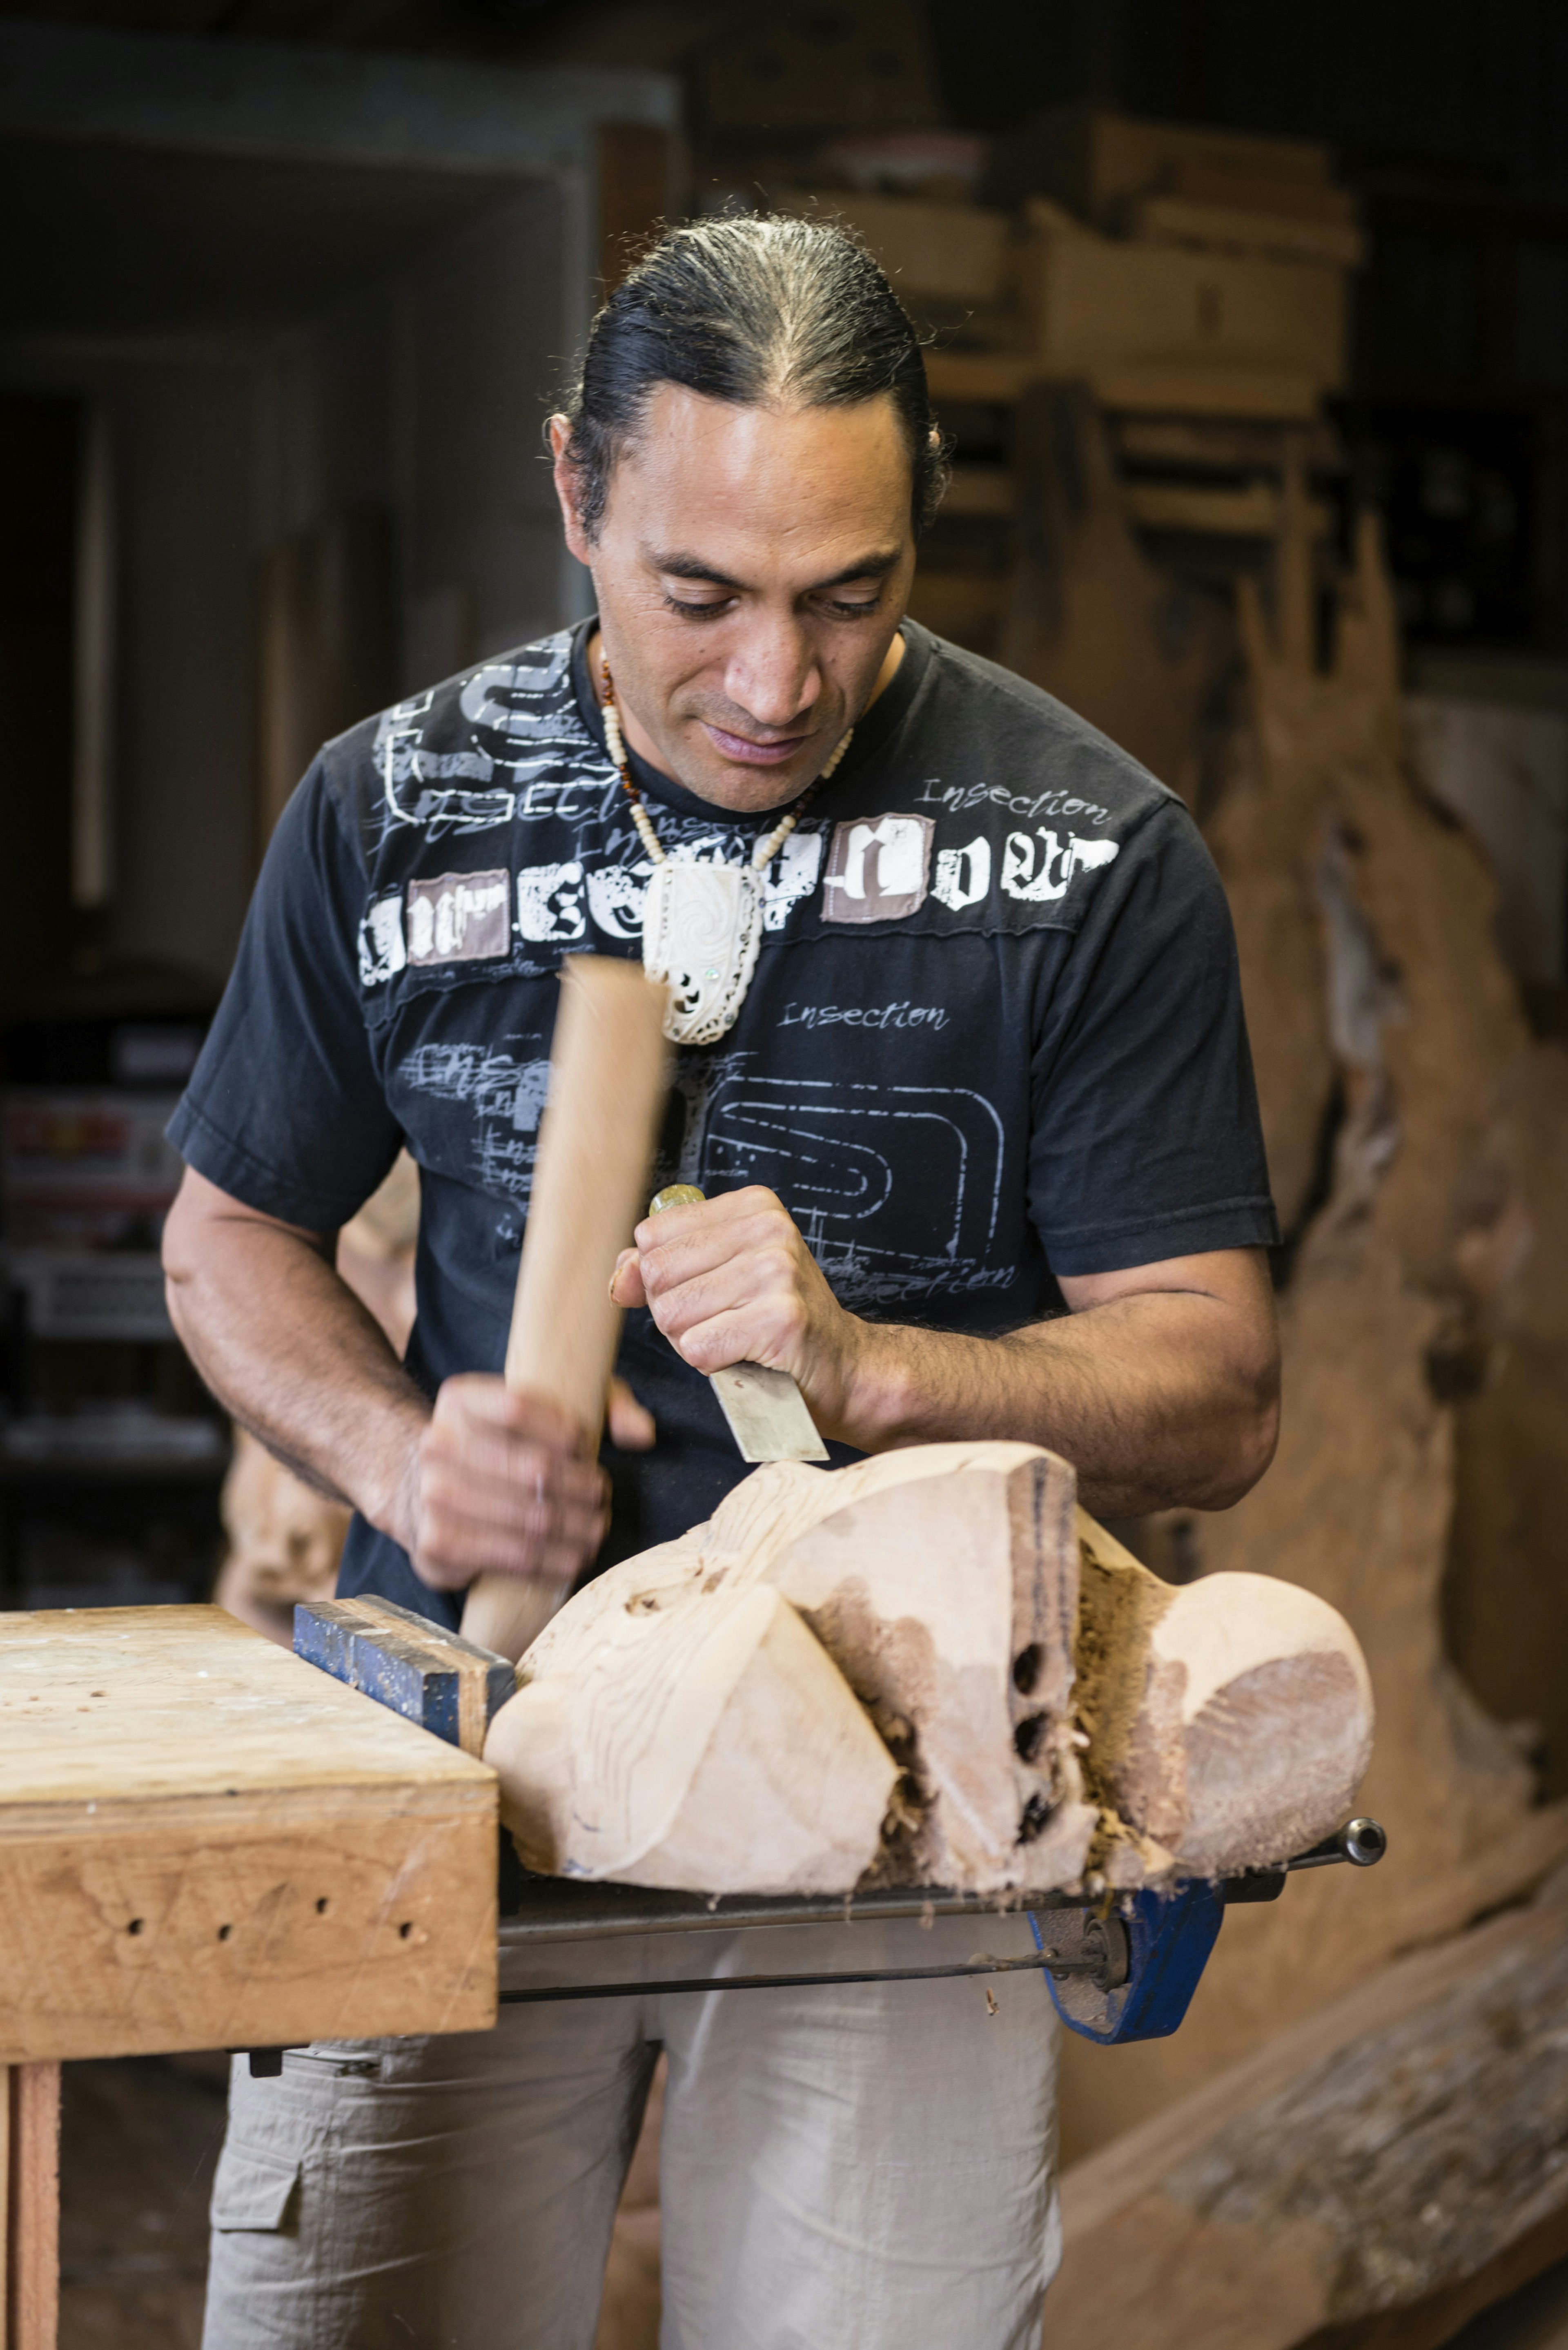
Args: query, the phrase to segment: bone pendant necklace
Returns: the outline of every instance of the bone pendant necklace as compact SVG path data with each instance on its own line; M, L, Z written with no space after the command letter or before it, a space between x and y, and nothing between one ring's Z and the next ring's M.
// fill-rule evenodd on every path
M609 753L630 804L632 818L654 868L643 915L643 962L649 978L668 983L670 994L664 1034L679 1045L712 1044L729 1030L738 1014L755 969L763 930L764 873L816 794L834 774L848 747L854 729L846 730L816 778L741 866L690 862L667 857L630 771L607 664L601 661L602 714Z

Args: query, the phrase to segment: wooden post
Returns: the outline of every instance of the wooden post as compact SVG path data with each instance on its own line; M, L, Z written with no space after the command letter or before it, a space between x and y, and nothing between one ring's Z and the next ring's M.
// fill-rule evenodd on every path
M507 1386L550 1396L579 1420L587 1458L597 1451L622 1315L607 1295L615 1263L646 1206L648 1174L668 1077L668 1055L662 1034L668 991L628 960L593 956L566 958L552 1053L548 1097L535 1163L505 1366ZM532 1577L485 1575L469 1592L462 1624L464 1638L516 1661L564 1598L566 1586Z
M58 2159L61 2070L57 2063L36 2063L4 2067L5 2147L0 2158L0 2175L4 2175L5 2328L3 2350L57 2350L58 2311Z

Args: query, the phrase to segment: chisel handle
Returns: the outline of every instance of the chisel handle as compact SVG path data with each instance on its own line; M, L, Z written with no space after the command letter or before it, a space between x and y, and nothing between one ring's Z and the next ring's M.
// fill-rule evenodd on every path
M669 1055L662 1031L669 991L628 960L586 956L565 961L545 1108L541 1126L504 1368L507 1388L548 1395L578 1420L587 1458L596 1454L622 1316L607 1295L616 1263L638 1220L668 1082ZM560 1605L567 1586L550 1578L483 1575L469 1591L462 1619L462 1636L516 1660Z

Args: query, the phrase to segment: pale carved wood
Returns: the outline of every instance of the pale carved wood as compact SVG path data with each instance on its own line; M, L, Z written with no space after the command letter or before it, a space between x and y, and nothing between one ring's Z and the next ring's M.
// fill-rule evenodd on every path
M524 1658L520 1693L496 1714L484 1752L502 1777L503 1814L535 1868L711 1891L847 1890L862 1881L940 1884L990 1893L1077 1886L1095 1864L1120 1886L1279 1860L1337 1826L1350 1808L1371 1738L1371 1698L1355 1643L1331 1607L1270 1577L1232 1575L1211 1595L1164 1586L1076 1510L1073 1471L1039 1447L984 1442L910 1448L831 1473L784 1462L756 1471L691 1534L608 1571L572 1601Z

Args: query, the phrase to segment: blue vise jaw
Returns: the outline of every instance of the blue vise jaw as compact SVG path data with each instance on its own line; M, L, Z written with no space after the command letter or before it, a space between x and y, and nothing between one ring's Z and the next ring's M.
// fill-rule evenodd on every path
M1193 1879L1113 1897L1103 1916L1096 1908L1028 1912L1053 2002L1067 2029L1106 2046L1169 2036L1183 2021L1231 1904L1277 1899L1291 1872L1343 1862L1361 1868L1376 1864L1386 1851L1386 1834L1376 1821L1356 1817L1316 1847L1279 1866L1219 1880Z

